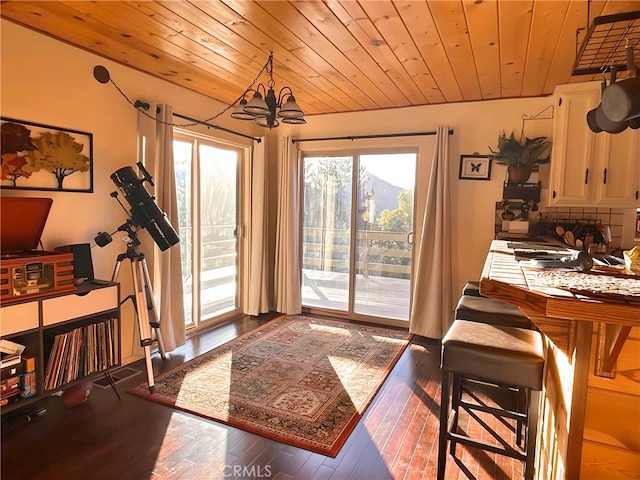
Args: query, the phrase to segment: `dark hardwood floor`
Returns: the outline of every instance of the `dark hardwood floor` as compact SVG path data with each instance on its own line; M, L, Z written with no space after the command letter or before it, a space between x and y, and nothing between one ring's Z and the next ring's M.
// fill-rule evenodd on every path
M119 401L112 390L94 387L88 401L74 408L63 408L59 397L50 397L32 406L25 412L11 412L2 417L0 456L2 480L37 479L93 480L162 479L289 479L304 480L327 479L431 479L436 477L438 421L440 393L439 342L418 337L408 347L340 452L335 459L279 443L241 430L169 408L129 394L126 390L146 380L143 361L129 365L140 370L140 374L117 384L122 397ZM456 458L448 456L447 479L493 479L522 478L521 462L459 446ZM190 340L162 361L156 353L153 357L154 369L157 375L252 329L271 318L248 317L219 327ZM479 432L478 423L461 414L460 427L468 431ZM487 417L486 422L503 436L512 435L511 429ZM47 413L28 422L25 413L42 408Z

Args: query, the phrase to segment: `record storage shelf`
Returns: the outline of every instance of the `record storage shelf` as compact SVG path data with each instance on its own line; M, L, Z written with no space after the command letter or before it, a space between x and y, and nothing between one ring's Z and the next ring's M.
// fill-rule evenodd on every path
M117 282L97 281L82 284L74 291L2 302L0 306L0 337L25 346L22 356L34 357L36 366L36 394L30 397L14 399L0 408L0 415L28 405L73 385L84 379L93 379L121 365L120 330L120 286ZM64 342L67 346L62 348Z

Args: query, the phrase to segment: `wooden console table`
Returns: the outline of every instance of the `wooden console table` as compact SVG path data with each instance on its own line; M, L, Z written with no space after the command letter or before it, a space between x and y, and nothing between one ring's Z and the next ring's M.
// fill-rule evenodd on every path
M606 272L582 273L563 271L554 278L550 272L531 268L529 258L536 256L570 255L570 251L554 242L534 243L494 240L486 260L479 288L483 295L517 305L545 336L547 347L547 363L542 410L537 474L539 478L609 478L640 478L640 322L640 279L625 279ZM593 285L618 282L625 285L619 292L612 293L575 287L582 280Z

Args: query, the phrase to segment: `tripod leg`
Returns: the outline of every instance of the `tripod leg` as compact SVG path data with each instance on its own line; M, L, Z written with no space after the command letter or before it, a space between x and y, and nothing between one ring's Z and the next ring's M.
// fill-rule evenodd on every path
M114 271L113 271L111 280L112 282L116 282L118 277L122 261L118 259L114 267Z
M146 363L149 391L153 393L155 384L153 372L153 367L151 359L151 346L152 342L147 308L146 291L144 285L144 273L141 261L135 260L131 262L134 287L136 302L136 309L140 335L141 346L143 347Z
M154 330L158 344L158 349L161 357L164 361L166 358L166 353L160 329L160 324L159 317L152 288L149 274L146 259L141 259L146 287L145 290L147 297L147 308L150 313L150 325Z
M114 380L109 369L108 368L105 372L105 376L107 379L113 390L117 396L120 401L121 397Z

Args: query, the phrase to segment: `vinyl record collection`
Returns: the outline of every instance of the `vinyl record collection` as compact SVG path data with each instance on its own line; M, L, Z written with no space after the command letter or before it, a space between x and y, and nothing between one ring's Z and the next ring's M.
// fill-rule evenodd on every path
M45 372L44 389L51 390L77 379L115 366L117 362L116 328L116 320L112 318L99 323L95 323L57 334L53 338L52 345Z

